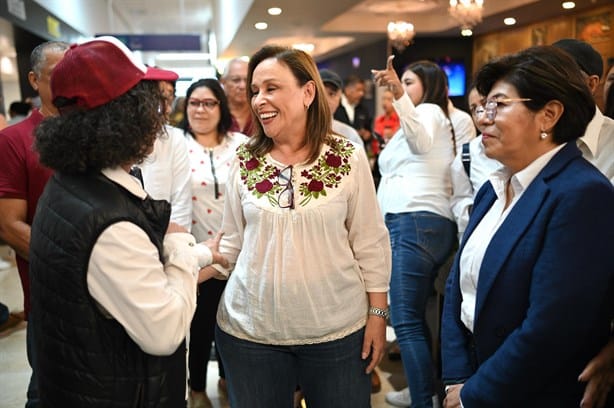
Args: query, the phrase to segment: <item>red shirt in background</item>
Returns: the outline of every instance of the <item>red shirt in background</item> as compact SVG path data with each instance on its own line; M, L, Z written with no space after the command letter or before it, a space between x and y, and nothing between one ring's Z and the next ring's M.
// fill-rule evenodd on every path
M244 128L242 130L238 122L235 118L235 117L231 115L232 123L230 129L228 131L241 133L249 137L251 137L255 129L255 126L253 122L253 118L250 114Z
M400 121L396 111L392 111L390 115L384 114L376 117L374 124L374 131L383 138L386 143L397 131L400 127ZM372 144L372 150L375 155L379 154L380 149L379 142L374 137Z
M17 124L5 128L0 131L0 198L11 198L27 200L27 208L26 223L31 225L38 201L50 176L53 171L39 164L39 156L33 149L34 131L44 118L36 108L30 116ZM29 266L28 261L17 255L16 260L24 294L24 310L27 318L30 308L30 295L28 271Z

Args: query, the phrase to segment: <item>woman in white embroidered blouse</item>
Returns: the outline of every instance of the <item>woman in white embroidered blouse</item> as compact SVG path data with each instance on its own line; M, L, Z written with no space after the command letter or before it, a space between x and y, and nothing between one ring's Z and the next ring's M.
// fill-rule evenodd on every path
M240 147L227 184L221 250L235 266L231 271L221 271L230 277L218 309L216 339L226 371L230 403L233 408L253 407L274 408L291 406L296 385L300 386L310 407L370 407L370 373L381 359L384 349L390 262L389 238L379 210L367 158L353 143L332 134L330 113L316 65L310 56L302 51L268 45L250 59L248 75L248 95L257 120L257 131L247 144Z
M394 94L393 104L400 117L401 129L394 135L380 155L378 161L382 177L378 189L378 198L392 241L391 320L400 346L402 359L411 397L411 407L432 407L436 392L433 381L434 371L429 344L430 340L425 315L428 298L433 291L433 284L438 268L445 260L452 249L455 238L456 230L449 204L451 193L450 168L457 147L468 140L468 135L455 135L449 119L448 110L447 81L445 74L434 62L420 61L410 64L403 74L401 83L392 65L392 57L388 58L386 70L373 71L375 82L381 86L387 86Z
M193 83L186 92L186 106L184 110L184 119L179 125L186 135L191 172L192 206L192 234L200 241L214 236L221 229L225 192L225 187L237 147L248 139L245 135L229 131L232 124L231 115L225 93L220 83L215 79L207 78ZM227 280L210 279L199 284L196 309L191 325L188 363L190 390L189 401L191 406L198 406L202 402L210 404L206 394L207 374L207 367L214 338L215 318L219 301ZM219 362L219 383L222 390L225 386L225 376L223 364Z

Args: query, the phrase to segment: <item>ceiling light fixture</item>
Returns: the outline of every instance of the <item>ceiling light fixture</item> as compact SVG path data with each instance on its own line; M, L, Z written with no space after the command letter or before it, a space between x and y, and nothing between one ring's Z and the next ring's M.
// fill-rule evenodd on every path
M508 17L503 20L505 25L509 26L517 24L516 23L516 19L512 17Z
M565 9L572 9L576 7L575 2L569 1L567 1L562 3L562 8Z
M282 13L282 9L278 7L272 7L267 10L267 11L269 15L276 16L280 15Z
M484 0L450 0L449 14L461 24L461 35L464 30L470 30L476 25L482 21L482 12Z
M398 21L394 22L388 22L387 28L388 38L392 46L396 48L397 50L402 51L409 45L410 45L415 35L414 25L408 22L402 21Z
M254 24L254 27L259 30L266 30L268 28L268 24L265 22L258 22Z
M292 45L292 48L300 50L310 54L314 51L315 47L316 46L312 43L296 43Z

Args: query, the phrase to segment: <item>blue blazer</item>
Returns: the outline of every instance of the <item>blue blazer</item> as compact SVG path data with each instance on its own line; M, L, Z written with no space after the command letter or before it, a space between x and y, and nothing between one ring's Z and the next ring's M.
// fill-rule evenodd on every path
M477 194L472 214L447 283L442 322L442 346L443 378L445 383L465 383L460 393L464 408L485 407L578 407L584 390L577 378L585 366L609 340L611 320L614 314L614 187L600 172L585 160L574 142L570 142L558 152L528 187L489 243L481 266L477 287L474 332L470 333L460 320L461 293L459 286L459 259L468 238L495 201L496 196L490 183L486 183Z

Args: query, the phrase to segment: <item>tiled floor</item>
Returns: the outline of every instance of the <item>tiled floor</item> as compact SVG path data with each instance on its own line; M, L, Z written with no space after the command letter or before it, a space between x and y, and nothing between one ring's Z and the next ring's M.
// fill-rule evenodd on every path
M19 329L4 337L0 337L0 408L23 408L25 403L25 392L30 378L30 368L27 362L25 346L26 342L25 322ZM372 408L390 408L391 406L385 402L385 395L388 391L401 389L406 385L400 361L389 361L386 357L378 369L382 383L382 390L378 393L372 395ZM17 311L22 309L22 290L16 267L0 271L0 300L7 305L11 311ZM219 395L217 387L217 362L210 362L207 388L207 392L215 408L229 408L227 401ZM0 255L6 259L8 252L6 247L0 247ZM394 338L393 331L389 328L387 336L390 341Z

